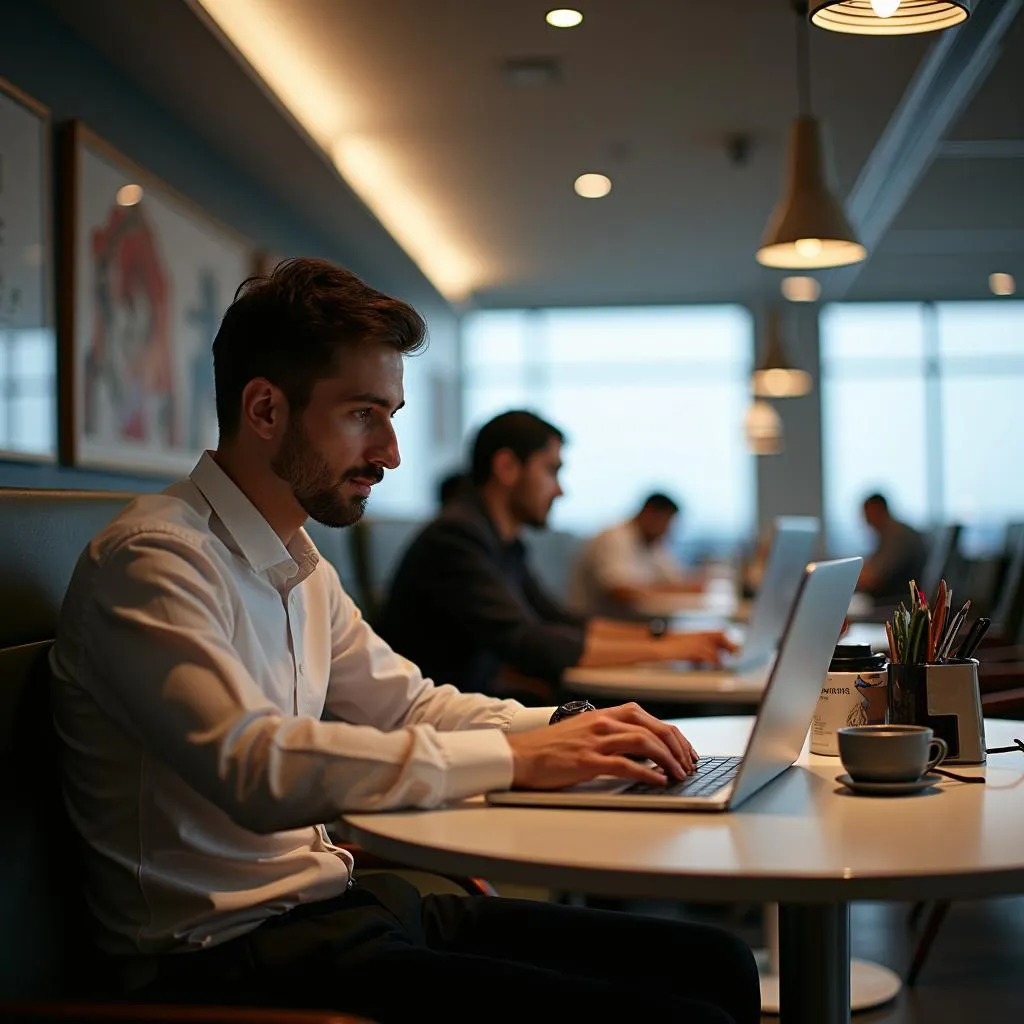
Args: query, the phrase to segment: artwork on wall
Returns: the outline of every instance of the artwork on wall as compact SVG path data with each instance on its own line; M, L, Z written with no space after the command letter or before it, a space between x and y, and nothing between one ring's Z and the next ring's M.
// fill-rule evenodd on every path
M60 139L61 249L59 312L61 399L60 449L62 460L73 465L176 476L188 472L202 450L217 443L211 345L222 316L239 284L251 273L256 258L250 244L113 149L76 121L63 126Z
M56 350L52 304L50 236L51 227L50 120L46 109L0 78L0 457L52 460L56 454Z

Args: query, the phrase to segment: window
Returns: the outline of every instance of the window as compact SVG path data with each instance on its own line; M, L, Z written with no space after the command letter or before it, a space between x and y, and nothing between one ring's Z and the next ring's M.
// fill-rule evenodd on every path
M890 498L895 515L924 529L948 521L965 525L964 547L970 554L998 547L1007 521L1024 517L1024 406L1019 397L1024 387L1024 302L989 301L949 303L836 304L825 307L821 317L822 396L825 508L833 551L867 551L873 545L861 522L861 502L867 494L878 490Z
M633 512L646 492L663 489L685 505L681 539L685 548L719 549L749 535L754 525L754 464L743 443L742 425L749 398L753 328L749 312L738 306L483 311L467 316L464 327L465 421L471 433L492 416L512 408L531 408L567 433L563 486L567 494L554 505L552 526L589 534Z
M52 333L44 329L0 329L0 449L8 452L52 456L56 451L56 383L55 346Z

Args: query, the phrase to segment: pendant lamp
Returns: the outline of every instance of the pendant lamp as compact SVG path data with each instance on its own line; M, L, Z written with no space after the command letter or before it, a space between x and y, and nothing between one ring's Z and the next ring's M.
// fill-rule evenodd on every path
M758 397L782 398L803 396L811 390L812 382L810 374L791 365L785 356L780 326L780 316L777 308L771 307L767 313L764 351L763 358L753 375L753 394Z
M819 269L856 263L866 258L867 252L856 236L839 201L835 198L828 186L820 123L811 115L809 61L807 45L806 1L794 4L797 14L797 51L799 112L790 129L786 185L783 196L773 212L755 258L765 266L789 269Z
M753 401L746 414L744 426L748 451L757 455L772 455L782 453L782 422L778 412L767 401Z
M910 35L942 30L963 23L971 15L973 0L810 0L810 20L815 26L836 32L866 35Z

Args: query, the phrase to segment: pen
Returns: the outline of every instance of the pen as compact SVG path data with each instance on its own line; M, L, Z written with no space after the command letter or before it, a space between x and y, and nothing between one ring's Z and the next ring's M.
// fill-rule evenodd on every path
M991 625L991 620L986 617L979 617L972 626L956 654L956 658L965 660L971 658Z
M969 598L950 622L945 635L936 653L936 660L941 661L945 659L970 609L971 602Z

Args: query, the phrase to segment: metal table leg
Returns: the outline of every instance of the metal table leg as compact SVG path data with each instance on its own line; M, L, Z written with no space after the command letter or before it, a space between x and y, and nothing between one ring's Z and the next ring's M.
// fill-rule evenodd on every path
M898 974L882 964L855 958L851 960L850 992L852 1013L882 1005L894 999L901 990L902 980ZM764 909L764 936L766 949L754 951L759 969L762 1004L762 1014L778 1015L780 1006L778 910L778 904L767 904Z
M784 904L779 907L780 990L781 1024L850 1024L850 928L848 904Z

